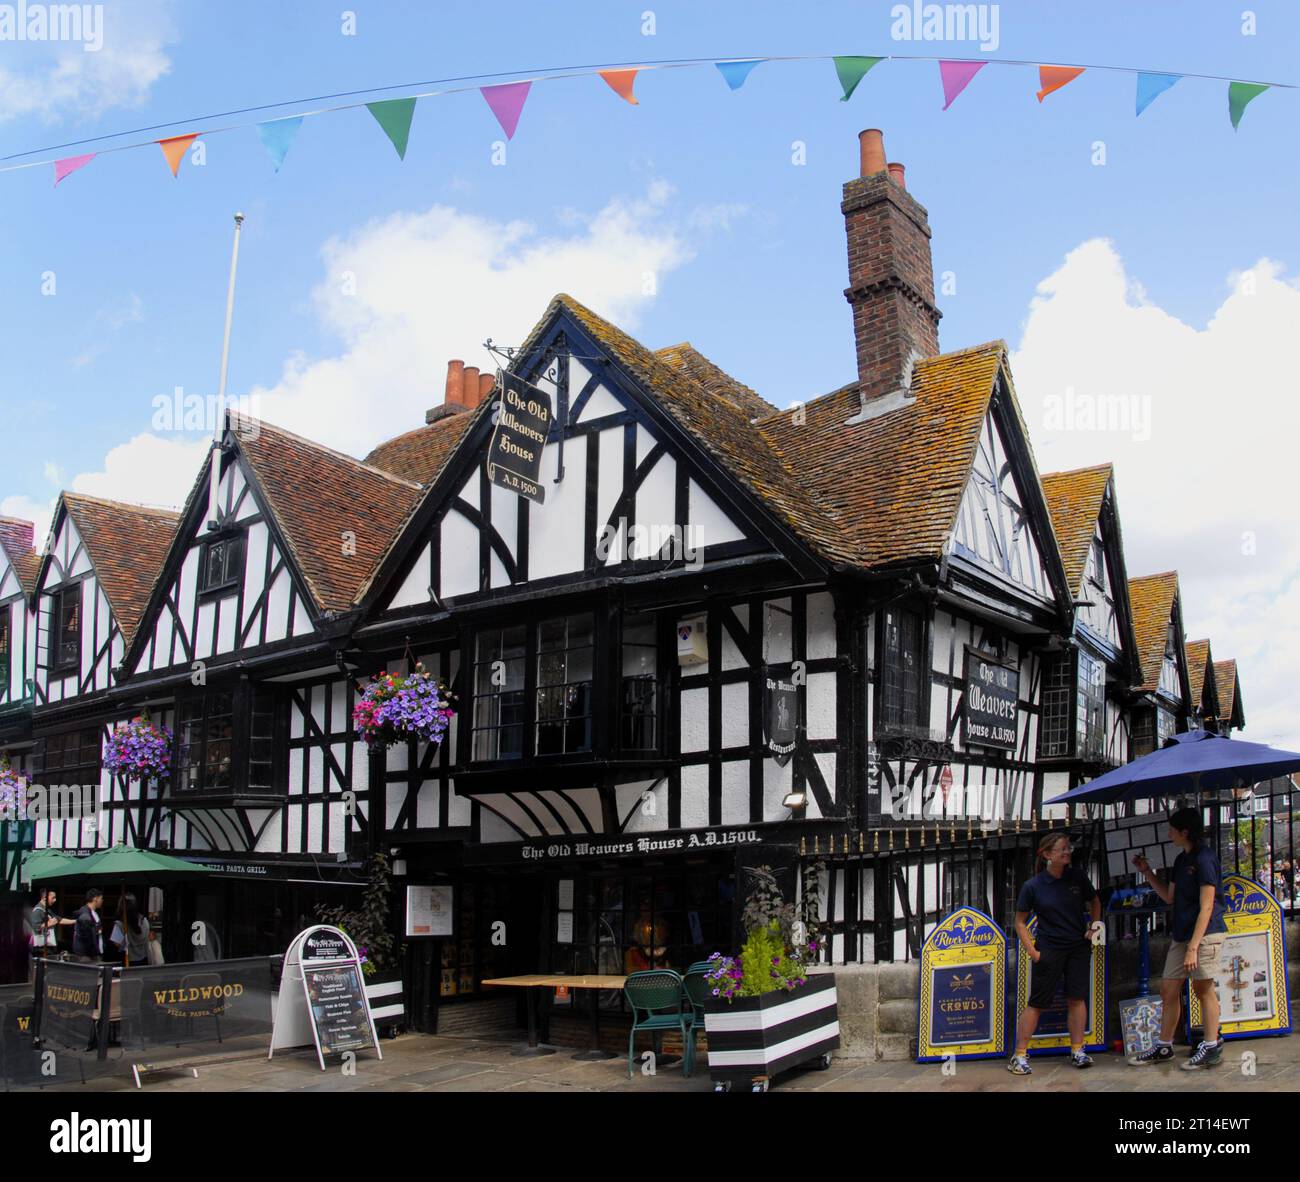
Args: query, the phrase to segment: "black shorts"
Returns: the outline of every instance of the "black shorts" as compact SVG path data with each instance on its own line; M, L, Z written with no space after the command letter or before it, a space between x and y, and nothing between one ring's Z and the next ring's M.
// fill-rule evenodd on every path
M1087 998L1091 966L1092 946L1089 941L1081 940L1070 949L1042 948L1039 962L1032 964L1031 985L1028 1006L1038 1009L1049 1008L1058 985L1064 976L1067 999L1083 1000Z

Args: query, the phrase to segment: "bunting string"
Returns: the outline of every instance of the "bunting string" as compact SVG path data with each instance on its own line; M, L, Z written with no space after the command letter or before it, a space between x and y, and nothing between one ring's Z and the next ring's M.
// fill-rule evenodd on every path
M775 55L727 58L700 58L542 68L532 71L506 71L338 93L248 107L33 149L0 157L0 173L53 165L55 186L102 155L157 145L175 178L186 153L196 139L253 127L278 173L305 120L365 106L401 158L405 157L416 105L421 100L479 90L507 139L514 137L533 84L582 77L600 79L630 106L641 105L633 89L640 73L700 67L715 67L732 93L743 88L756 67L766 63L828 61L834 66L842 101L849 101L869 72L884 61L937 62L946 111L986 65L1034 67L1038 72L1038 102L1092 70L1131 74L1136 82L1135 115L1140 116L1155 99L1184 79L1227 83L1230 124L1236 131L1249 103L1269 89L1297 89L1296 83L1250 81L1215 75L1163 72L1109 64L1046 63L996 58L947 58L925 55ZM254 120L220 124L181 134L124 143L114 141L175 127L269 112L321 102L335 104ZM399 97L334 103L338 100L431 86ZM57 157L46 154L73 148L83 149L79 154Z

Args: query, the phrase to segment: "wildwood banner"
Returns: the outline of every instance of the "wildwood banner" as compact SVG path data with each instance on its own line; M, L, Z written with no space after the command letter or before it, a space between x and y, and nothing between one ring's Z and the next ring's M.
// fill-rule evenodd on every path
M39 1003L39 1036L43 1046L79 1053L86 1052L94 1031L99 1002L102 966L70 962L49 961L44 965Z
M124 969L114 988L121 1015L121 1043L127 1048L185 1044L267 1034L272 1027L273 957L257 957L232 960L173 964Z

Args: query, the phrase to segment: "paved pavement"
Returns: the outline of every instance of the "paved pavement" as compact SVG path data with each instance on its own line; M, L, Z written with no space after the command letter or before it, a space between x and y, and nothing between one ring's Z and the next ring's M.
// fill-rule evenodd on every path
M558 1048L555 1054L532 1058L514 1057L511 1052L518 1043L505 1040L439 1037L410 1034L382 1042L383 1061L365 1053L358 1057L355 1075L345 1075L336 1064L322 1073L312 1053L279 1054L268 1062L264 1043L222 1048L222 1058L196 1059L198 1079L187 1071L150 1074L144 1085L151 1092L420 1091L443 1092L709 1092L712 1088L702 1054L694 1078L684 1079L680 1063L665 1067L652 1076L637 1073L629 1081L624 1058L592 1063L573 1060L574 1048ZM772 1092L1016 1091L1083 1092L1171 1091L1185 1093L1300 1091L1300 1036L1229 1042L1220 1068L1188 1073L1177 1068L1188 1052L1179 1046L1174 1064L1136 1069L1114 1054L1097 1054L1095 1067L1080 1071L1058 1056L1034 1058L1032 1077L1011 1077L1003 1060L962 1061L946 1075L942 1066L836 1060L829 1070L800 1070L777 1077ZM126 1063L72 1091L112 1092L135 1089Z

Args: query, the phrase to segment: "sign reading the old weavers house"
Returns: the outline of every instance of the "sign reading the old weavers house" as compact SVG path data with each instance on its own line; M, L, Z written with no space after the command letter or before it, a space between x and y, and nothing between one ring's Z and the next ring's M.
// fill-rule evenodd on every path
M1018 727L1018 670L1000 664L968 648L965 655L963 738L966 745L1015 750Z
M543 450L552 423L552 410L549 397L544 391L524 383L509 373L503 376L503 392L495 429L488 449L487 466L489 480L496 485L540 504L544 502L545 492L539 482Z

